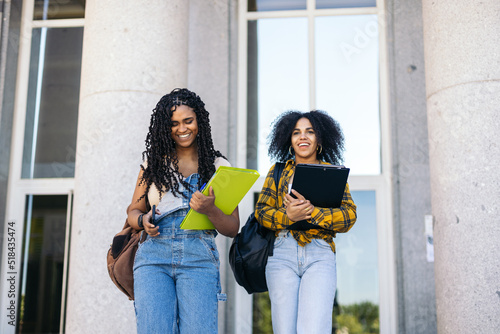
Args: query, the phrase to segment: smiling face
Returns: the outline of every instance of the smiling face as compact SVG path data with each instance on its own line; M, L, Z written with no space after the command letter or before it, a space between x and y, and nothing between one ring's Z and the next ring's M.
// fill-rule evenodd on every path
M306 118L300 118L297 122L294 129L292 133L291 140L292 147L295 153L295 159L296 163L317 163L317 148L318 146L316 134L314 130L310 121Z
M196 147L196 139L198 132L198 125L196 115L193 108L189 107L185 105L181 105L176 107L175 111L172 113L171 120L172 124L171 133L172 139L174 140L177 149L183 148L187 148Z

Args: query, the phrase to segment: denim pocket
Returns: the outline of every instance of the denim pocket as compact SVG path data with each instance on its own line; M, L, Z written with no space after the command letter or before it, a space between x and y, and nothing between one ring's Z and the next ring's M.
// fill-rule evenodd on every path
M321 248L330 249L331 249L331 247L327 242L322 239L313 239L312 242L317 246Z
M277 236L274 242L274 248L277 248L281 246L286 238L286 236L282 236L280 235L278 236Z
M217 267L218 269L219 265L219 255L216 244L215 243L215 239L213 238L199 238L199 239L205 247L209 255L213 262Z
M151 243L154 238L155 237L152 237L143 230L141 233L141 235L140 240L138 245L138 249L140 249L143 245ZM144 240L142 240L143 236L143 233L146 233L146 236Z

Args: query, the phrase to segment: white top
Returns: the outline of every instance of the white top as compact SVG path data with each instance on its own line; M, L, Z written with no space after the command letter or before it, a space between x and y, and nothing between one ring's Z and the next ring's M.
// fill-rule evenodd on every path
M148 198L150 206L156 205L160 212L160 217L166 214L177 210L184 207L189 207L189 200L184 199L182 196L176 197L172 191L164 192L161 198L159 194L158 189L154 183L150 186L148 194ZM216 170L221 166L231 166L229 162L223 158L219 157L215 159L214 163ZM179 191L181 192L184 190L183 185L179 182ZM146 161L142 164L146 169L147 165Z

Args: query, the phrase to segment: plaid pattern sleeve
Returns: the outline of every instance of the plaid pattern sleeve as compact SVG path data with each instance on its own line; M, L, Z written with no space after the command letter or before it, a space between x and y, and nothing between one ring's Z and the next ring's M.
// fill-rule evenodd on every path
M275 165L273 165L270 169L267 175L256 205L255 215L260 224L269 229L274 231L285 229L292 223L286 214L283 204L283 196L276 196L281 192L277 190L279 185L276 185L273 176ZM284 181L289 174L292 166L287 162L281 176L280 183L283 186Z
M302 246L314 239L323 239L329 244L333 252L336 252L335 242L333 240L337 233L344 233L350 230L353 226L357 219L356 206L353 201L349 191L349 187L347 183L346 186L340 208L327 208L315 207L312 213L309 222L316 225L321 228L316 229L312 229L305 231L292 231L292 234L297 241Z
M337 233L344 233L350 230L353 226L357 219L356 206L353 201L349 190L349 186L347 183L340 208L327 208L315 207L308 222L318 226L318 229L300 230L292 230L291 233L297 241L299 245L303 246L308 243L313 239L324 239L331 247L333 252L335 252L335 244L333 239ZM288 185L295 168L295 164L293 160L289 160L286 164L280 179L279 185L276 185L273 176L275 166L272 166L266 177L263 187L258 199L255 210L255 215L260 224L271 230L278 231L285 229L294 223L288 218L283 203L284 197L288 190Z
M353 201L350 193L348 183L346 186L340 208L325 208L315 207L311 216L311 223L319 226L324 229L332 231L336 233L344 233L350 230L354 224L357 218L356 210L356 206Z

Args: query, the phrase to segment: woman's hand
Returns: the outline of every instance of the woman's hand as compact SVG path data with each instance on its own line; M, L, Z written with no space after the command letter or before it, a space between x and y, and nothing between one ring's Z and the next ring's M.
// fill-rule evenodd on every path
M214 203L215 201L215 197L212 186L209 189L209 195L207 196L203 194L199 191L197 191L193 194L189 204L192 209L198 212L203 214L210 215L213 210L217 208Z
M284 201L285 206L287 215L290 220L296 222L298 221L311 219L311 214L314 210L314 206L299 193L296 190L292 189L292 192L297 198L292 197L290 194L286 194Z
M196 191L191 197L190 204L191 209L206 215L220 234L230 237L235 237L239 229L239 218L238 207L236 207L232 213L228 215L224 214L215 204L215 195L212 187L209 187L209 196L204 195L200 191Z
M152 236L150 237L155 237L159 235L159 227L154 225L151 221L152 215L152 210L149 211L149 212L143 215L142 220L143 218L143 223L144 229L148 235ZM157 208L156 207L155 214L155 215L159 215L160 213L159 209Z

